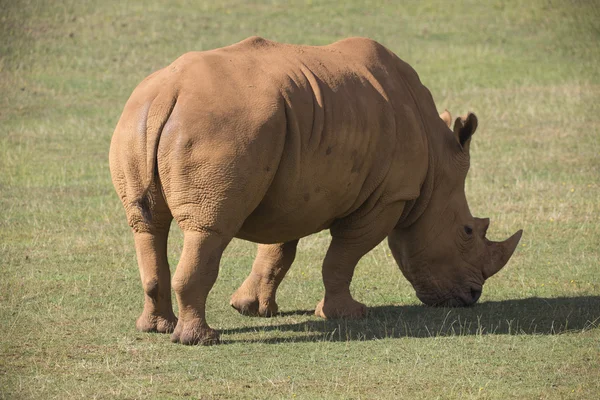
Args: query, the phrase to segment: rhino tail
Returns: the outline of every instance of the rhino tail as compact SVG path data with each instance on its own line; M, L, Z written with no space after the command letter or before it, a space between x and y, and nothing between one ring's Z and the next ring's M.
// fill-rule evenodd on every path
M151 202L150 189L158 176L157 155L159 142L163 129L169 118L177 102L177 91L171 91L167 94L161 93L152 101L147 115L146 128L146 168L142 186L143 191L135 202L141 213L143 219L147 222L151 222L152 218L151 211Z

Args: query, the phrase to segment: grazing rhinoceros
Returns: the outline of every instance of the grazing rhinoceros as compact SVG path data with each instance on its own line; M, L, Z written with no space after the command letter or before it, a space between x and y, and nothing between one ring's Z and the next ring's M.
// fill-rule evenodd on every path
M267 317L277 312L276 290L294 260L298 239L327 228L333 236L322 267L325 295L314 313L325 318L365 316L366 306L352 299L349 288L357 261L386 237L399 267L423 302L430 305L463 306L477 302L485 281L504 266L517 246L521 230L504 242L491 242L484 237L490 220L472 217L465 197L464 182L469 166L469 144L478 122L474 114L455 121L454 132L449 129L450 114L438 115L431 95L412 68L379 43L356 37L320 47L289 45L253 37L231 46L210 51L186 53L167 67L150 75L134 90L116 127L110 149L110 165L113 182L132 228L145 298L144 311L135 324L142 331L172 332L173 342L210 344L218 342L218 333L209 327L205 318L205 300L217 277L221 254L233 237L260 243L251 273L231 299L231 305L242 313ZM174 217L184 234L183 252L172 281L179 306L179 320L173 315L170 292L171 285L166 245L169 226Z

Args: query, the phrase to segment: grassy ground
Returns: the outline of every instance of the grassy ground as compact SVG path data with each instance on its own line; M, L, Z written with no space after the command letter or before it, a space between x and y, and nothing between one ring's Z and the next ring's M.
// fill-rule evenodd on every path
M0 398L499 398L600 398L600 249L600 8L594 1L520 1L402 2L365 1L247 2L74 1L53 2L0 0L0 385ZM472 169L466 187L473 214L492 217L491 237L501 239L522 226L526 232L508 267L488 282L479 305L468 309L432 309L421 306L383 244L362 259L353 283L354 296L371 307L371 315L364 321L323 321L312 316L312 309L321 297L320 264L329 240L326 232L301 240L297 259L278 295L282 315L268 320L242 317L228 306L228 298L249 272L255 245L234 240L222 261L220 277L210 296L207 313L210 325L222 330L223 345L209 348L171 345L168 336L137 333L133 326L143 304L132 239L110 180L107 161L110 137L126 99L140 79L189 50L203 50L230 44L253 34L295 43L323 44L352 35L368 36L382 42L415 67L441 109L476 112L481 123L472 146ZM174 228L170 252L171 265L175 265L181 248L181 234Z

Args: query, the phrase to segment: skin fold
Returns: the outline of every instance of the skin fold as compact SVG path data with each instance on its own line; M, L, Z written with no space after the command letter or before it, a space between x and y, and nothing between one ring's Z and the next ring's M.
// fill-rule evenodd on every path
M302 46L283 44L253 37L228 47L209 51L187 53L141 82L128 100L113 135L109 155L112 180L132 229L145 300L144 310L136 325L139 330L172 333L172 341L187 344L217 344L219 334L205 323L205 301L217 277L221 255L233 236L259 243L251 273L231 298L231 305L244 315L271 316L277 313L276 290L293 262L299 238L329 228L332 239L321 269L326 293L314 312L323 318L360 317L366 315L366 307L352 298L349 288L357 261L386 238L400 268L424 304L462 306L477 302L484 282L506 264L520 239L521 230L505 242L495 243L484 238L490 220L472 217L464 193L464 181L469 168L469 143L478 123L474 113L455 120L453 130L449 111L438 115L431 95L412 68L376 41L352 37L327 46ZM172 280L166 254L167 236L173 218L184 233L183 251ZM178 319L172 312L171 287L175 292L179 307Z

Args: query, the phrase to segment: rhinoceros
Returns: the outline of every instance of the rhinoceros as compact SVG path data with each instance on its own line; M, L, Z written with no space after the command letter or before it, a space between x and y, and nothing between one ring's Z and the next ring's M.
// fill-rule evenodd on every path
M218 275L221 254L234 237L258 243L258 251L249 276L231 298L231 305L245 315L270 316L277 313L276 291L294 259L299 239L328 228L332 238L322 266L325 294L314 313L323 318L364 317L367 306L353 299L349 289L357 261L387 237L395 261L424 304L440 306L468 306L479 300L484 282L506 264L519 242L522 230L503 242L491 242L486 237L489 220L471 216L463 187L470 163L469 144L478 124L475 114L456 119L452 132L450 113L439 115L429 90L421 83L416 71L381 44L365 38L350 38L325 46L304 46L279 43L254 36L228 47L184 54L167 67L150 75L137 86L127 102L112 137L109 160L113 183L132 229L145 300L144 309L135 326L140 330L171 333L171 341L186 344L211 344L219 342L218 332L210 328L205 319L205 301ZM167 237L173 217L183 232L183 250L172 280L167 259ZM179 310L178 320L172 310L170 287L175 291Z

